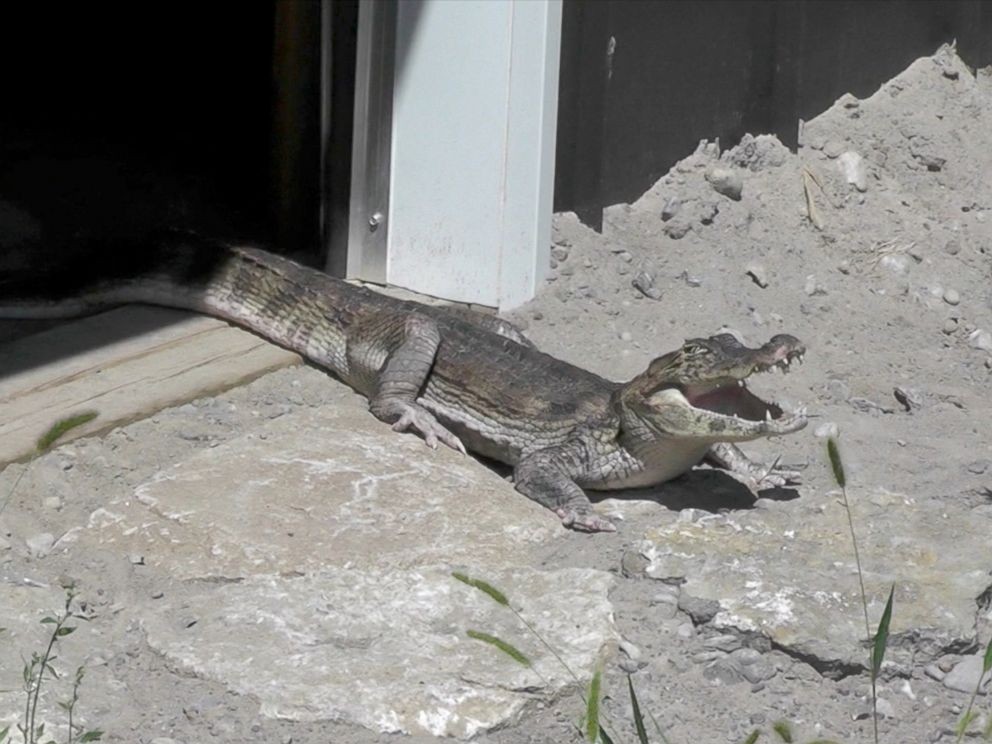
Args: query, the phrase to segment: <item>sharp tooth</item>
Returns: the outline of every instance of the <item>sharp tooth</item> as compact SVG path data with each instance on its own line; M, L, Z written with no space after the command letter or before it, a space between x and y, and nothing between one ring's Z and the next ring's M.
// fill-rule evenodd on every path
M772 419L771 414L769 409L766 409L765 414L765 420L769 422L773 420Z

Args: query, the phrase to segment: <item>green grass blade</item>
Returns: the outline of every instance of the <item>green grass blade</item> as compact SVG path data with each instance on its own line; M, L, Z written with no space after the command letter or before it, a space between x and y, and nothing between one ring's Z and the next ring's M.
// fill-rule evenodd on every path
M841 488L846 488L846 478L837 443L835 439L831 437L827 441L828 456L830 461L835 480Z
M502 605L509 607L509 602L507 597L499 590L487 582L480 579L476 579L460 572L452 572L452 576L457 580L481 591L490 596L493 600Z
M640 708L632 682L632 678L629 673L627 677L629 693L632 706L632 711L639 744L649 744L649 741Z
M960 742L973 720L978 716L978 712L973 710L969 707L962 715L955 729L956 738L956 742Z
M884 658L889 634L889 627L891 618L894 593L894 584L890 590L890 594L881 618L875 638L872 653L872 672L873 678L877 678Z
M469 637L483 642L493 646L501 651L518 663L528 668L532 666L531 662L527 656L510 644L492 635L478 631L472 630L465 631Z
M793 744L794 740L794 736L791 727L787 721L781 720L773 723L772 728L782 741L786 744Z
M990 640L983 658L983 676L989 672L992 668L992 638Z
M603 744L614 744L613 740L602 726L600 726L599 733L600 738Z
M587 696L586 725L586 733L588 741L595 742L599 734L600 729L599 720L599 708L601 685L601 674L602 670L601 666L597 666L590 683Z
M759 739L760 735L760 731L756 729L744 740L743 744L754 744Z
M67 417L58 421L49 428L37 441L37 448L39 452L43 452L50 448L54 443L66 433L72 429L85 424L95 419L99 414L95 411L87 411Z

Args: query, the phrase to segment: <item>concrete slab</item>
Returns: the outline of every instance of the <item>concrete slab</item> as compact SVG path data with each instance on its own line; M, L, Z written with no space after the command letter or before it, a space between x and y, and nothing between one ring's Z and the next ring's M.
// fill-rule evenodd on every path
M101 432L164 408L241 384L282 366L299 363L300 357L217 319L174 310L141 306L130 306L69 323L0 346L0 466L32 456L37 438L59 419L88 410L98 411L97 419L66 434L65 440Z

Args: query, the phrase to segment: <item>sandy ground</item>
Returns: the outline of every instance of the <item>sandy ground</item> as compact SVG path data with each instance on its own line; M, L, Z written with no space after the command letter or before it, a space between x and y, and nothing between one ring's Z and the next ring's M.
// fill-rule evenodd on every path
M750 447L749 452L808 465L795 499L778 507L787 511L835 497L821 435L838 431L855 497L876 488L910 496L981 539L992 525L992 442L988 388L992 365L992 181L992 71L969 71L953 54L943 52L915 63L866 101L847 97L804 127L800 151L791 154L772 137L750 137L728 150L705 142L634 204L609 208L601 236L568 215L556 216L551 278L536 300L510 314L543 350L614 379L626 379L684 339L731 328L753 344L782 331L801 337L810 348L803 368L754 383L771 397L809 405L813 423L799 435ZM140 585L142 573L101 556L39 559L19 538L81 525L110 483L132 487L206 442L226 442L277 411L340 403L352 394L312 368L277 372L244 387L56 451L34 463L30 483L0 518L0 571L8 582L23 577L55 586L67 574L84 584L98 575L107 594L93 600L104 622L118 631L113 648L91 656L93 684L106 686L85 718L108 731L107 740L134 742L390 742L404 739L337 723L297 723L260 718L255 701L179 672L149 650L138 627L115 619L127 614L113 586L155 594L163 585ZM655 514L628 508L617 534L572 535L543 551L541 567L577 566L612 571L618 580L610 597L626 648L606 666L604 710L619 741L634 741L625 682L630 670L643 708L652 713L671 742L740 742L757 727L770 734L772 721L790 720L800 742L820 738L851 742L871 740L867 675L857 668L833 669L759 642L749 646L767 671L753 680L728 661L742 646L672 599L672 586L644 574L637 547ZM881 735L885 742L948 741L968 695L947 686L943 675L990 638L988 590L975 595L972 643L926 655L912 652L881 679ZM476 737L485 744L574 741L582 701L575 694L534 707L512 726ZM955 538L935 528L942 541L925 546L939 556ZM992 555L986 555L983 585L992 588ZM15 651L4 650L3 662L18 664ZM689 505L668 502L663 509L678 512ZM801 582L802 561L790 567Z

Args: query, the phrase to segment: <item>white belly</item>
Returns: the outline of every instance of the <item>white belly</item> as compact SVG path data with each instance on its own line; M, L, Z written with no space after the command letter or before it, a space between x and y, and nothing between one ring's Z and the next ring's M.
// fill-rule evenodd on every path
M710 442L669 440L654 442L639 449L636 453L624 452L621 458L614 463L610 463L613 472L602 480L581 485L594 490L613 490L653 486L678 477L699 463L711 447Z

